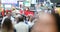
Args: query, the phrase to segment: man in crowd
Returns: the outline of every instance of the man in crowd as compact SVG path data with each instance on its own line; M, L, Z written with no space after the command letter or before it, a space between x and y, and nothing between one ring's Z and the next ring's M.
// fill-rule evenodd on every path
M14 26L16 30L16 32L29 32L29 27L26 23L25 25L24 18L25 17L21 16L19 17L18 18L18 23Z

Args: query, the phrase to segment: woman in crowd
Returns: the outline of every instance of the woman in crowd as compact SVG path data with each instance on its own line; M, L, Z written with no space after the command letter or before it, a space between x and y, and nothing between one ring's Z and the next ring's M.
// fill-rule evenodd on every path
M29 26L28 25L24 23L24 18L25 17L22 16L18 17L18 22L14 27L16 30L16 32L29 32Z
M2 32L14 32L14 29L12 23L10 19L6 18L3 23L2 28Z

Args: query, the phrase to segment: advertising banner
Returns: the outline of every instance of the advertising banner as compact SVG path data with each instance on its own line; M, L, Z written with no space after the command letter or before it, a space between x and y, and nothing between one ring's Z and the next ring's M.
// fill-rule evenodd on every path
M30 4L27 0L26 2L25 0L24 5L28 7L31 6L31 2Z
M9 9L10 10L12 6L11 4L9 5L8 4L4 5L5 7L5 9Z
M17 4L17 0L1 0L1 3L4 4Z

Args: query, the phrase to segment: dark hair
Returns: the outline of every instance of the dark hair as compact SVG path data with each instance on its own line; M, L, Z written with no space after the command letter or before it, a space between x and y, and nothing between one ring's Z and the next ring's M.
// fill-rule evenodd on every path
M59 14L55 13L53 14L56 20L56 21L58 28L58 32L60 32L60 18Z
M17 18L19 19L18 22L23 22L24 21L24 17L22 16Z
M26 20L26 16L24 15L22 15L24 19L25 20Z
M28 10L29 11L30 11L29 7L27 7L26 6L25 11L26 9L27 8Z
M7 18L6 18L3 23L2 28L4 32L4 30L8 31L12 31L13 30L13 26L11 20Z

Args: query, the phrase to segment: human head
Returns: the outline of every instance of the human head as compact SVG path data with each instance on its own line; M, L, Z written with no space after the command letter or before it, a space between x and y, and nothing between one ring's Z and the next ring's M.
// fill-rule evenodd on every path
M24 18L25 17L21 16L19 17L18 18L18 24L20 22L24 22Z
M53 14L42 13L38 13L38 17L37 20L31 30L31 32L58 32L58 24L59 20L58 22L57 20Z
M15 17L15 21L18 22L19 21L19 17L21 17L21 15L16 15Z
M6 16L10 17L11 16L11 12L7 12L9 13L6 13Z
M16 10L14 9L13 7L12 11Z
M27 7L24 9L27 11L31 10Z
M43 6L43 3L41 3L41 6Z
M7 18L4 21L2 26L3 31L6 32L7 31L8 32L8 31L12 31L13 29L12 21L11 20ZM7 30L5 31L5 30Z

